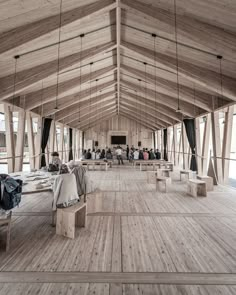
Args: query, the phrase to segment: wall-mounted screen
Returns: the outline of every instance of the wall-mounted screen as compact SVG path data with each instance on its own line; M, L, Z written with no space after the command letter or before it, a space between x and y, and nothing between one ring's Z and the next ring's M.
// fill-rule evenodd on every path
M122 145L126 144L126 136L111 136L111 144L114 145L118 145L118 144Z

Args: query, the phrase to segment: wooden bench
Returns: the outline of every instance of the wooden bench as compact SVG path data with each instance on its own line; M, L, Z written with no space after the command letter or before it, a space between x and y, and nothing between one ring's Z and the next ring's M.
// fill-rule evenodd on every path
M91 166L92 166L92 170L95 170L95 166L105 167L104 168L104 170L107 171L108 169L108 162L101 161L97 161L90 160L86 161L81 161L81 165L83 166L87 166L88 171L89 171Z
M183 174L186 175L188 179L193 178L193 171L191 170L180 170L180 182L182 180L182 176Z
M10 212L7 216L6 218L2 218L2 220L0 217L0 227L3 226L7 226L6 235L6 250L7 252L10 248L10 236L11 222L12 212Z
M195 179L191 179L188 181L187 190L188 194L189 194L194 197L202 196L205 197L207 196L206 182L199 180Z
M157 176L171 177L170 176L171 169L161 168L162 169L157 169Z
M156 182L157 172L153 171L149 171L145 172L147 173L147 182L150 184L156 184Z
M171 172L172 171L173 173L174 168L174 164L172 163L166 163L165 166L168 170L169 168Z
M157 176L156 181L156 190L157 190L161 191L160 186L160 184L164 184L165 186L165 193L167 193L168 189L168 185L172 184L171 183L171 178L169 177L161 176Z
M203 175L205 176L199 175L197 175L197 179L201 180L205 182L206 182L206 187L207 191L213 191L214 189L213 178L209 176Z
M78 202L77 204L70 207L64 208L57 208L56 229L56 234L61 235L62 235L69 238L74 239L75 235L75 228L78 227L85 227L86 225L87 205L86 203Z

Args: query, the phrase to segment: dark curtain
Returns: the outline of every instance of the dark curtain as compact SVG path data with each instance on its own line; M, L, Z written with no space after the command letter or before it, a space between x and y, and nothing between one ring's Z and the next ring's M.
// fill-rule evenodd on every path
M47 144L50 132L50 130L52 119L48 118L44 118L43 121L43 130L42 134L41 149L41 167L45 167L46 165L45 151Z
M72 128L69 128L69 161L73 160L73 152L72 147L73 137L73 133Z
M188 140L191 149L192 157L191 155L191 160L190 169L193 171L197 171L197 164L195 154L196 143L195 130L195 120L193 119L185 119L183 120L185 127Z
M167 129L164 129L164 160L168 161L167 146Z

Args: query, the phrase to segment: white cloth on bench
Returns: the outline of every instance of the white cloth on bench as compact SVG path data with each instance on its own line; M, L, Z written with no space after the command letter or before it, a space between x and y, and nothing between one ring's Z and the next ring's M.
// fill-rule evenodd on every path
M53 189L54 194L53 207L53 211L56 211L57 205L61 205L62 203L64 207L71 206L69 205L73 203L73 201L78 201L79 197L77 191L77 187L76 178L74 174L63 174L56 177L54 182Z

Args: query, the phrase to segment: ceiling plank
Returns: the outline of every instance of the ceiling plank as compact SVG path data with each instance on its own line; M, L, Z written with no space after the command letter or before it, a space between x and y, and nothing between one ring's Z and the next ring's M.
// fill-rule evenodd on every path
M142 121L138 118L130 114L128 114L130 113L122 109L120 111L120 115L130 120L132 120L138 123L144 127L150 130L154 131L160 129L158 128L153 126Z
M43 19L39 20L32 23L17 27L9 31L0 34L0 43L1 45L0 50L0 54L40 37L51 32L59 29L60 19L60 14L56 14ZM62 13L61 18L61 27L65 26L75 21L81 20L86 18L88 19L97 15L101 15L112 10L116 8L116 3L112 0L101 0L94 3L89 4L79 7L70 10Z
M117 111L113 111L113 112L106 116L100 119L94 121L90 124L84 125L82 127L83 131L86 131L98 125L104 123L102 122L108 121L108 120L113 118L114 116L115 118L116 112Z
M126 71L131 74L136 76L136 77L145 81L145 80L150 83L154 86L156 85L157 91L157 93L161 94L165 94L175 98L177 98L177 90L178 92L177 84L159 77L158 76L155 80L155 76L152 75L125 65L122 65L122 70ZM212 96L208 94L198 91L182 85L180 85L180 100L190 103L194 105L195 104L207 111L210 112L212 111L212 107L210 106L212 103Z
M167 125L162 123L159 120L158 122L151 116L144 112L142 113L138 113L136 108L135 108L124 102L122 102L121 105L121 107L129 112L134 116L135 116L141 120L141 121L145 121L146 123L151 124L154 126L158 126L160 128L166 128Z
M179 76L187 79L208 89L220 95L221 95L221 78L220 74L215 72L192 64L183 60L179 60ZM236 101L236 81L230 77L222 75L223 85L223 95L231 100ZM139 54L149 59L152 64L154 60L154 53L153 51L131 43L123 41L121 47L129 50L136 54ZM176 59L170 56L156 52L155 57L156 62L163 65L172 71L176 71Z
M144 97L147 93L147 97L146 98L151 100L155 102L156 101L161 104L171 108L174 110L178 109L177 108L177 99L172 99L174 98L163 94L161 95L156 95L155 91L148 89L146 91L145 87L129 82L125 81L122 80L122 85L126 86L124 87L129 87L133 89L138 91L138 92L143 94ZM198 108L194 111L193 107L188 103L184 102L181 102L180 106L183 113L188 116L192 116L191 117L198 114Z
M68 80L64 82L59 83L58 88L58 100L61 97L68 96L64 94L70 90L71 91L72 91L80 86L90 81L90 79L93 80L98 78L110 72L112 72L117 68L113 65L112 65L96 71L84 75L80 77L76 77L70 80ZM25 106L26 110L31 110L39 106L43 103L46 103L55 100L56 95L57 85L53 85L38 91L30 93L25 95Z
M177 26L178 38L182 44L193 46L201 50L207 50L211 52L216 55L226 55L229 60L234 57L235 59L236 51L236 35L232 32L227 31L222 28L209 24L198 19L194 18L194 15L189 16L185 14L184 15L178 14L177 10ZM164 9L160 7L157 7L140 2L142 1L128 0L122 0L122 8L142 17L149 17L151 22L156 22L157 26L155 27L160 28L160 23L165 25L170 28L170 29L174 27L175 21L175 16L173 12L168 9ZM173 34L169 36L174 42L175 40ZM169 30L173 32L175 30Z
M122 97L121 102L126 104L136 109L137 114L141 113L150 115L156 122L157 120L162 122L163 126L169 125L173 125L177 122L175 121L170 119L159 112L157 112L152 108L147 105L149 104L143 104L139 102L136 104L128 98L124 98L123 94L121 97Z
M138 95L136 95L130 92L122 90L122 97L124 97L130 101L134 102L132 103L134 104L138 104L142 105L142 107L146 105L151 109L155 111L156 111L157 114L162 114L166 119L174 121L181 122L182 120L182 115L179 114L174 111L170 108L162 105L149 99L145 99L142 97Z
M17 73L15 79L16 83L16 87L14 87L14 74L4 77L0 79L0 100L6 99L9 95L13 95L14 89L16 94L24 89L37 82L57 73L58 69L58 59L55 58L53 61L45 63L40 65ZM109 42L98 46L95 46L91 48L68 56L62 57L59 60L59 72L75 64L85 60L93 58L117 47L113 42Z

